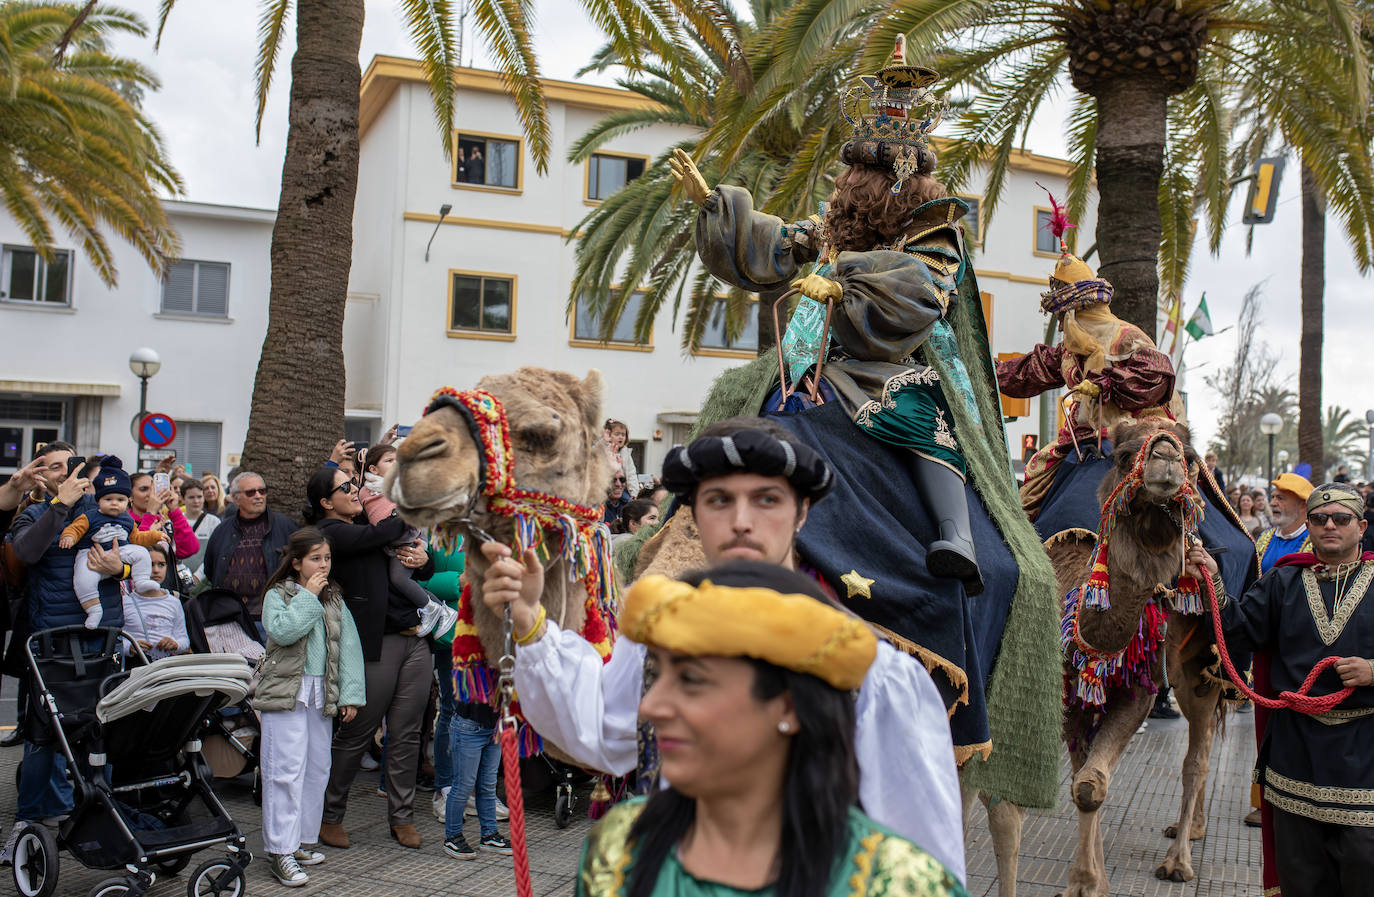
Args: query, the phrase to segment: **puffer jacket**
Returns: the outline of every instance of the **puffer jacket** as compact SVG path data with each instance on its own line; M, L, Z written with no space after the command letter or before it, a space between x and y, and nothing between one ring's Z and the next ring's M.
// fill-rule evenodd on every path
M293 582L284 582L268 590L263 606L263 621L269 638L253 700L253 707L260 712L294 710L302 678L308 669L318 666L322 671L325 695L323 715L333 717L340 706L362 706L365 702L365 682L361 647L351 615L338 595L338 587L330 583L325 601Z
M62 530L89 507L96 507L93 499L84 497L71 509L56 500L32 505L21 513L13 523L9 536L14 557L27 567L29 630L35 632L45 629L85 623L85 614L73 589L72 577L78 549L62 549L58 545ZM102 578L99 584L99 595L103 613L101 626L123 626L122 598L116 578Z

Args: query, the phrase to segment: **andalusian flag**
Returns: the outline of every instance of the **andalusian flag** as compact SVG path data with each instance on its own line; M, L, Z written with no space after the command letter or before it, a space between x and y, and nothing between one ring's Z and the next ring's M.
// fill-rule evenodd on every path
M1194 340L1198 340L1215 332L1206 301L1204 293L1197 309L1187 322L1184 329L1192 336Z

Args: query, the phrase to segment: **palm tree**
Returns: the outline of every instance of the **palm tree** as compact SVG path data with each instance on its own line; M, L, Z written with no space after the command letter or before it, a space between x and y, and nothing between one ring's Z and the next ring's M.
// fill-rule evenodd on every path
M1324 420L1319 424L1324 446L1321 467L1313 467L1314 472L1329 470L1353 458L1360 458L1365 452L1364 444L1368 434L1368 426L1362 417L1357 417L1348 409L1330 405L1326 410Z
M675 317L687 299L680 344L686 352L698 347L708 321L723 315L727 336L737 337L751 316L757 314L760 352L772 343L772 295L754 298L743 290L721 283L699 268L694 274L696 210L682 201L666 161L678 146L690 151L724 115L740 114L739 101L753 90L755 73L768 65L768 50L759 29L784 7L771 0L753 0L746 20L724 8L710 22L710 30L694 32L690 43L673 45L663 56L646 52L637 62L637 71L619 80L620 86L654 101L654 106L607 115L577 141L569 151L570 162L582 163L615 136L655 124L679 125L691 131L636 178L601 203L577 226L577 267L567 305L570 315L579 303L600 322L603 338L608 338L636 290L645 293L635 323L637 338L646 339L661 305L671 298ZM722 181L747 187L764 210L792 219L807 216L830 191L831 158L815 151L834 139L835 123L822 103L773 117L752 132L748 146L737 152L728 172L713 157L702 160L702 171L713 184ZM835 96L844 79L843 55L819 60L809 72L804 91L813 96ZM600 70L625 62L613 44L606 46L585 70Z
M272 277L268 327L257 371L241 466L265 475L276 507L291 514L303 506L306 478L320 465L343 432L345 371L342 347L342 329L352 249L352 227L359 155L360 48L364 0L263 0L260 21L260 43L256 65L257 123L259 127L290 15L294 12L297 47L292 63L288 135L279 202L271 246ZM447 0L402 0L399 7L420 52L433 98L442 151L449 155L454 121L452 68L458 65L453 8ZM494 16L512 24L503 64L519 72L534 64L522 0L477 0L472 11L479 22ZM527 131L547 145L547 122L538 115L524 119ZM158 40L176 0L161 0ZM526 93L516 91L517 104L524 110L533 108Z
M940 167L941 177L956 190L981 165L990 171L983 209L991 215L1003 190L1006 164L1041 105L1069 82L1080 92L1071 103L1066 129L1071 159L1078 167L1069 189L1070 214L1081 215L1095 176L1099 192L1097 239L1104 274L1116 287L1114 310L1149 333L1156 332L1158 295L1180 290L1192 241L1192 215L1202 205L1211 249L1218 250L1231 188L1227 154L1235 125L1227 106L1239 84L1264 84L1276 105L1298 103L1288 85L1304 82L1333 89L1303 114L1313 120L1341 105L1362 109L1368 74L1356 0L1328 0L1280 4L1200 0L799 0L769 25L774 64L756 76L757 85L742 105L751 115L720 119L703 147L726 152L725 164L759 124L805 102L796 90L818 58L848 52L851 71L868 71L881 65L898 33L909 36L908 57L929 62L944 73L946 87L974 93L969 111L959 118ZM1323 134L1308 127L1285 132L1301 152ZM1346 221L1368 242L1370 214ZM837 143L817 147L822 156L833 157Z
M116 34L147 35L146 25L135 14L106 5L83 10L75 4L31 2L0 3L0 199L44 261L53 262L54 221L72 234L104 283L115 286L118 273L105 233L111 232L132 244L159 276L180 247L159 200L159 192L177 194L183 185L166 156L160 134L139 108L143 91L158 89L157 78L139 63L110 53L107 41Z

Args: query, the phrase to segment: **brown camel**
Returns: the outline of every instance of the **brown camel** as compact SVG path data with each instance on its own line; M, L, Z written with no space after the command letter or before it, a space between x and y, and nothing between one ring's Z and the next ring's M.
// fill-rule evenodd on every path
M1177 823L1164 831L1174 840L1156 874L1161 879L1183 882L1194 879L1190 841L1205 835L1203 795L1212 740L1221 711L1221 684L1204 672L1214 661L1214 643L1205 616L1180 614L1169 610L1163 656L1155 655L1148 667L1154 689L1138 684L1107 689L1106 704L1099 714L1073 708L1066 711L1064 732L1072 767L1071 798L1080 811L1077 853L1064 897L1106 897L1108 886L1098 812L1108 796L1111 773L1153 704L1153 692L1162 685L1165 664L1181 710L1189 724L1189 745L1182 768L1183 794ZM1179 499L1180 488L1197 476L1197 462L1186 427L1163 420L1119 423L1112 431L1113 466L1099 487L1099 500L1105 501L1133 466L1139 452L1145 451L1142 484L1112 532L1109 552L1110 608L1084 608L1079 619L1082 639L1095 650L1109 654L1123 651L1136 633L1151 596L1168 609L1172 585L1181 571L1184 546ZM1087 531L1066 531L1046 541L1062 593L1082 585L1090 572L1095 538ZM1161 436L1160 430L1176 435L1178 444ZM1066 659L1066 673L1076 674Z
M584 380L567 373L524 367L510 373L484 377L476 386L500 399L509 420L516 484L523 489L552 494L584 506L595 507L605 500L611 477L607 455L597 444L601 436L603 382L600 373L592 369ZM398 459L383 486L405 520L421 528L449 523L464 516L481 487L481 454L464 417L453 407L440 407L418 421L398 449ZM546 569L542 601L550 621L562 628L580 632L586 620L583 586L569 578L555 543ZM503 652L502 621L481 602L481 588L488 561L468 540L466 559L475 623L487 657L493 663ZM506 544L512 540L513 526L509 518L488 513L481 498L472 509L472 522Z

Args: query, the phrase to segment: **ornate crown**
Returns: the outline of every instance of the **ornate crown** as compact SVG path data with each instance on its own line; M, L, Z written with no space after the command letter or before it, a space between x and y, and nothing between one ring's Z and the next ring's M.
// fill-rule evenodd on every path
M930 88L939 78L938 73L927 68L905 64L905 35L898 35L889 64L874 75L859 76L857 84L846 91L841 99L841 113L854 129L851 138L840 151L844 164L862 164L891 169L898 178L891 191L895 196L906 179L918 173L927 174L934 170L936 158L926 137L941 121L947 109L946 99L931 94Z
M1065 235L1068 229L1076 227L1069 219L1066 207L1060 204L1048 189L1037 183L1047 194L1052 210L1049 222L1045 225L1059 242L1061 254L1049 279L1050 289L1041 294L1041 307L1044 312L1052 314L1093 305L1110 303L1113 289L1110 283L1098 277L1091 267L1082 259L1070 252Z

